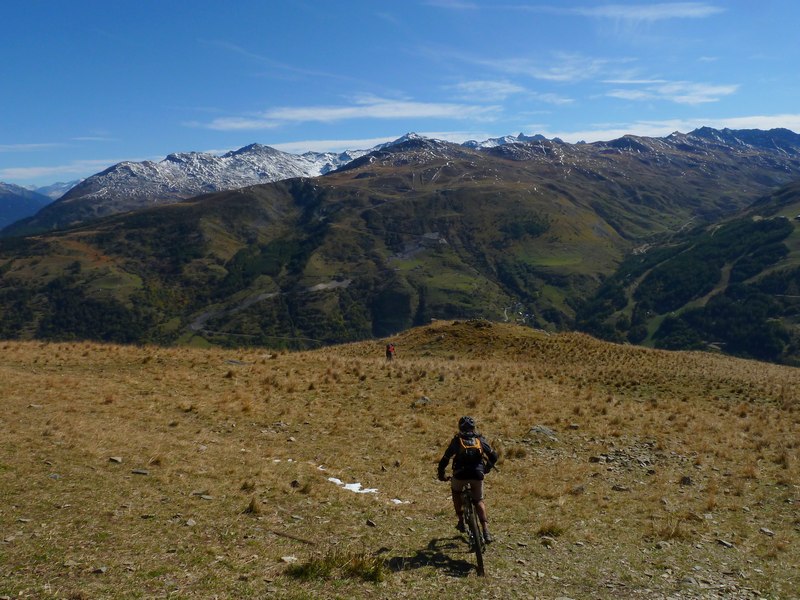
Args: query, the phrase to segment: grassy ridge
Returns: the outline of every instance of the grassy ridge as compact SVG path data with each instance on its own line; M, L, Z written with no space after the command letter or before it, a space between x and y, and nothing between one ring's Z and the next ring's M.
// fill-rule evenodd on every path
M499 597L752 597L792 598L800 584L798 503L800 499L800 370L704 354L674 353L604 343L579 334L550 335L511 325L442 321L393 337L399 359L386 364L380 340L299 353L278 353L259 349L220 351L89 344L3 342L0 369L4 392L0 417L0 524L4 595L42 598L150 597L174 594L183 597L439 597L444 586L454 595L474 590ZM464 542L456 536L447 488L435 480L435 464L462 414L472 414L501 454L500 472L489 475L487 502L498 541L489 549L486 580L476 580ZM336 557L349 561L377 556L384 571L379 584L351 575ZM376 494L356 494L328 481L328 477L377 489ZM298 582L281 557L295 557L311 576Z

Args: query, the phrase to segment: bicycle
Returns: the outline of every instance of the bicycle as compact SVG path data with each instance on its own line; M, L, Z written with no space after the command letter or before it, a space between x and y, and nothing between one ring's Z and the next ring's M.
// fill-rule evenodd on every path
M485 542L475 506L472 497L471 486L468 482L460 493L463 511L463 520L470 548L470 552L474 552L476 556L477 570L477 576L484 576L485 574L483 555L486 549L486 542ZM450 477L446 478L449 482Z

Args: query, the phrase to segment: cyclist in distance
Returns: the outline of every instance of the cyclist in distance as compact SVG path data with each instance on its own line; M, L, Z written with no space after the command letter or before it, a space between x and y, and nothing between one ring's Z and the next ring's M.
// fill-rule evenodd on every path
M499 456L476 430L475 420L469 416L462 416L458 423L459 432L453 437L438 464L438 480L447 481L445 471L451 458L453 458L453 475L450 480L453 503L458 520L456 528L461 532L465 531L462 502L460 494L466 484L470 484L473 503L476 508L483 532L485 543L491 543L493 539L488 528L488 521L484 499L484 477L494 466Z

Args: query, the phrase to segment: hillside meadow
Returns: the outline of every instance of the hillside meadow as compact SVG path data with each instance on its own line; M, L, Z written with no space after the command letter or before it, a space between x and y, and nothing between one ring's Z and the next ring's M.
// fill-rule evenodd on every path
M434 598L474 594L492 598L797 598L800 591L800 369L701 353L669 352L604 343L580 334L549 335L527 328L482 321L440 321L393 336L398 358L387 363L381 340L289 353L260 348L232 350L70 343L0 342L0 598ZM473 558L457 531L447 485L435 480L436 465L462 414L470 414L501 455L498 472L489 474L486 500L496 541L485 556L487 577L476 577Z

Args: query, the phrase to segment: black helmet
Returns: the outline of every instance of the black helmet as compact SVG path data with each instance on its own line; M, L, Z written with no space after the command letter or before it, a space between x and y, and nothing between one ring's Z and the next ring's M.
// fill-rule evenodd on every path
M475 420L470 416L462 416L459 420L458 427L461 432L473 431L475 428Z

